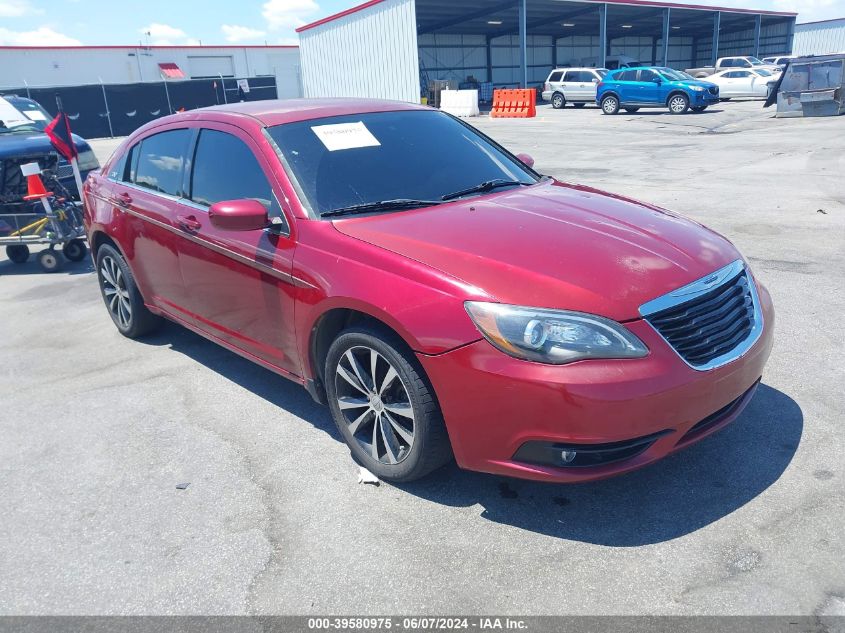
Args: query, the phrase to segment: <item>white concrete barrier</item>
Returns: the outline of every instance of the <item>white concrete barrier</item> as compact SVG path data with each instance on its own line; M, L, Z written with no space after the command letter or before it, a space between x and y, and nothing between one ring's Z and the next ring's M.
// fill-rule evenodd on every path
M478 95L478 90L443 90L441 93L440 109L454 116L463 117L470 117L479 116Z

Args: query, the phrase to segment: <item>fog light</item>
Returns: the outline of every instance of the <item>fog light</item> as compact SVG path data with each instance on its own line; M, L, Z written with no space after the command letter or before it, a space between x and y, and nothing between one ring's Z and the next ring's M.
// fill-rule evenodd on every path
M561 452L561 458L564 463L571 463L575 459L577 454L576 451L569 450L565 450Z

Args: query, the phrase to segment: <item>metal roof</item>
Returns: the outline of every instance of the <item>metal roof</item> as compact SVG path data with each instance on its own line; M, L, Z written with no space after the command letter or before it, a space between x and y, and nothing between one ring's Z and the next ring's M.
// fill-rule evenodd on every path
M598 6L608 4L608 15L619 22L618 32L633 35L642 27L650 31L661 22L664 9L670 8L677 31L697 31L712 27L712 13L722 11L721 23L723 30L748 28L749 23L759 15L774 21L796 17L796 13L666 2L655 0L527 0L528 30L530 34L562 35L577 34L562 25L579 22L593 31L598 30ZM518 8L515 0L467 0L457 3L452 0L416 0L417 27L420 33L433 32L472 34L505 34L518 32ZM297 32L302 32L339 19L380 3L385 0L370 0L364 3L297 28ZM609 20L609 33L615 32ZM622 30L622 24L629 25L630 29Z

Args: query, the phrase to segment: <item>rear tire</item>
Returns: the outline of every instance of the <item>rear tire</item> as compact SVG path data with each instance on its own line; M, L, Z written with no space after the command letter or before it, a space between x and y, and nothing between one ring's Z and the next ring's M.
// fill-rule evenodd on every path
M16 264L23 264L27 262L30 255L30 249L25 245L10 245L6 247L6 254L9 260Z
M690 106L689 98L685 94L677 93L670 96L668 102L668 107L671 114L677 115L686 113Z
M566 100L563 94L559 93L554 93L551 100L553 109L560 109L564 108L566 104Z
M613 95L609 95L602 98L601 103L601 107L604 115L614 115L618 113L620 108L620 104L618 98Z
M348 329L341 333L330 346L325 363L324 380L332 416L354 459L383 481L406 482L420 478L448 462L452 455L446 427L431 387L417 359L402 341L385 329L366 325Z
M129 338L137 338L154 330L160 326L162 319L149 311L146 307L127 263L117 249L108 244L104 244L97 250L97 274L102 295L108 311L119 332Z
M79 239L74 239L65 244L62 250L63 254L69 261L76 262L82 261L85 257L87 253L87 248L84 242Z

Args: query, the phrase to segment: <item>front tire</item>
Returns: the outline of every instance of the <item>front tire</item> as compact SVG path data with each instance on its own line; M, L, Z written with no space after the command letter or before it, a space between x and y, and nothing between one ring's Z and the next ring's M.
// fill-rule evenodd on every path
M451 449L442 415L431 388L417 359L395 335L376 327L355 327L342 332L331 345L326 359L324 376L328 399L334 421L356 460L383 481L406 482L420 478L448 462L451 457Z
M604 97L601 101L601 107L604 115L614 115L618 113L620 108L620 104L618 98L613 95L609 95Z
M127 263L118 250L111 245L105 244L97 250L97 274L103 299L114 323L120 333L129 338L137 338L154 330L161 324L161 318L151 313L146 307Z
M689 98L684 94L677 93L671 96L668 102L668 107L671 114L677 115L686 113L690 106Z
M628 107L624 109L626 110L625 111L632 114L638 112L640 108L638 107Z
M6 247L6 254L9 260L16 264L22 264L27 262L30 255L30 249L25 245L10 245Z
M566 100L564 96L560 93L554 93L551 100L553 109L560 109L564 108L566 104Z
M698 113L704 112L707 108L709 106L703 105L705 106L696 106L691 108L693 112Z

